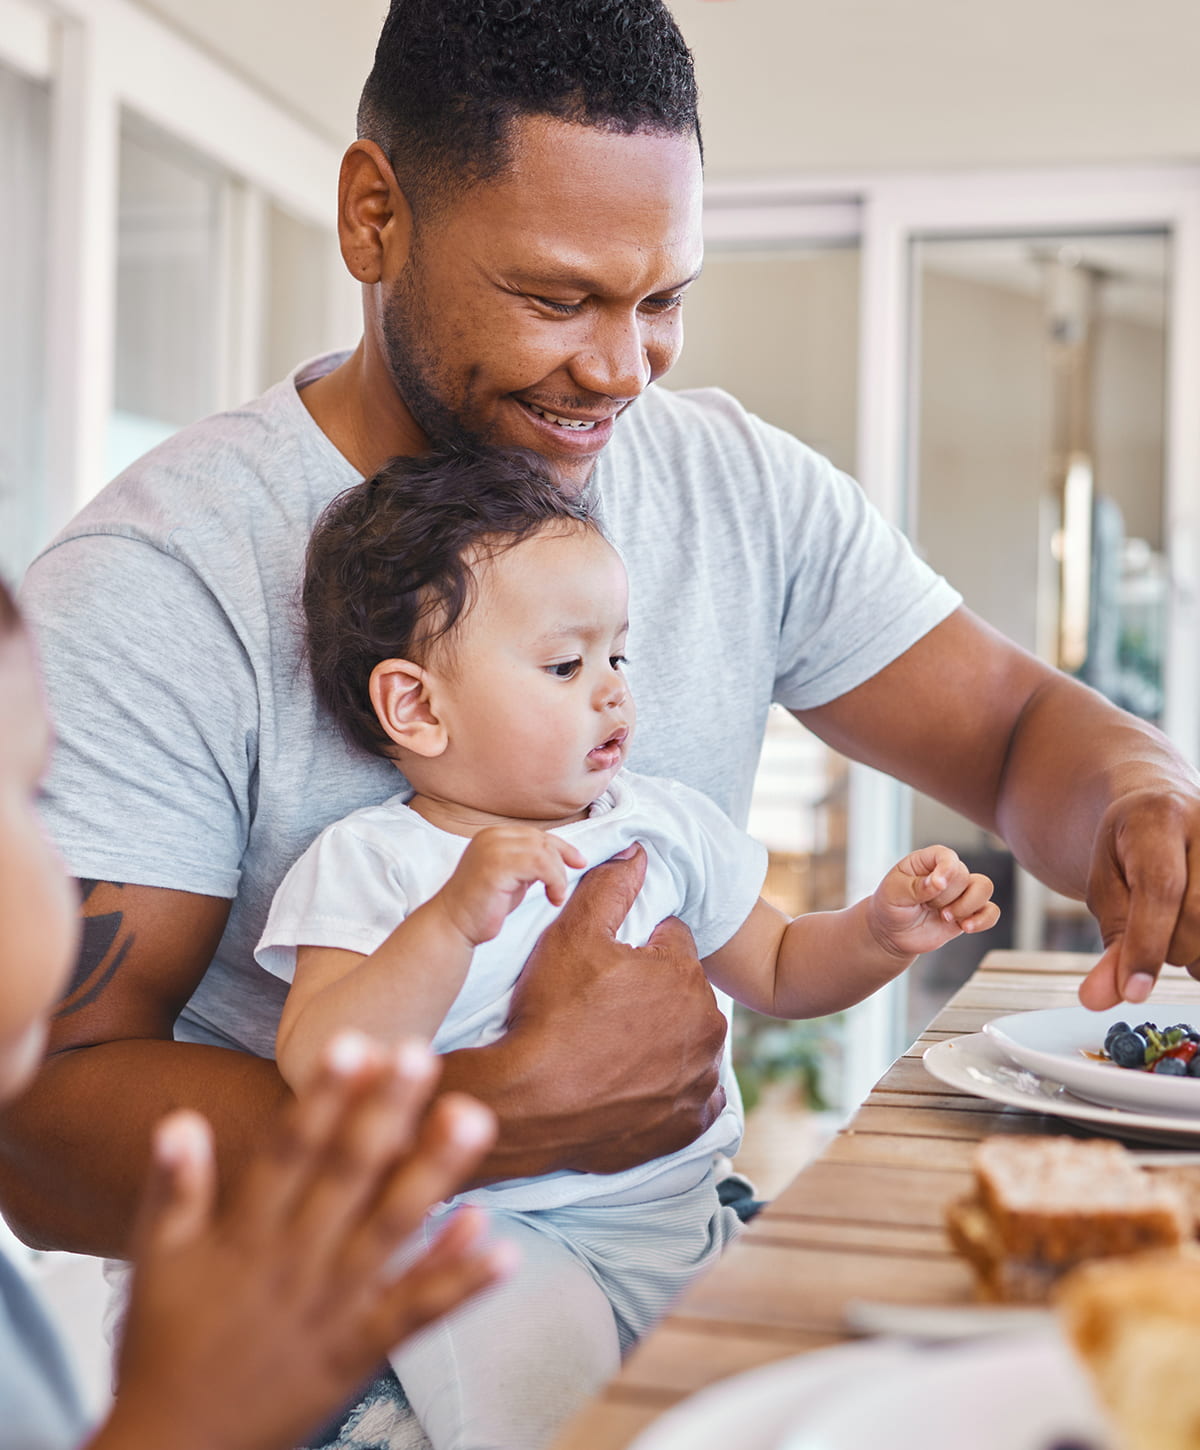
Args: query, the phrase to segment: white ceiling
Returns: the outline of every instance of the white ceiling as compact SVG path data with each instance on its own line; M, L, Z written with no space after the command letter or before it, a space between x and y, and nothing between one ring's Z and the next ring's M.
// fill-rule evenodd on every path
M1200 53L1200 4L1193 0L894 0L670 0L697 58L711 176L908 166L973 166L1200 158L1200 87L1196 83L1196 58ZM384 0L138 0L234 66L340 144L351 137L357 93L370 64Z

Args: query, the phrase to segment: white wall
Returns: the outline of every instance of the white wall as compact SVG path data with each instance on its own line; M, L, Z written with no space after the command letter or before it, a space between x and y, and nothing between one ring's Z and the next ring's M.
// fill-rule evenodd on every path
M1200 156L1200 88L1196 82L1200 13L1196 0L867 0L673 0L673 9L698 62L710 176L886 167L1189 159ZM354 108L387 4L382 0L205 0L139 0L144 6L189 34L341 142L352 134Z
M838 168L1016 164L1186 158L1200 156L1200 89L1196 84L1196 57L1200 50L1200 5L1188 0L831 0L674 0L674 9L698 62L711 175Z
M353 137L358 95L371 66L376 40L389 4L383 0L250 0L135 0L140 5L198 43L341 145Z

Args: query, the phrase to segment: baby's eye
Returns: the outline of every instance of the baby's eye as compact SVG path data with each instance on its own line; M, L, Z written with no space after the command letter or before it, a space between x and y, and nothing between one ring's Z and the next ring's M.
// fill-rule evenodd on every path
M619 670L629 662L624 655L616 655L609 658L610 669Z
M577 658L558 662L546 667L547 673L558 679L569 680L575 677L581 666L581 660Z

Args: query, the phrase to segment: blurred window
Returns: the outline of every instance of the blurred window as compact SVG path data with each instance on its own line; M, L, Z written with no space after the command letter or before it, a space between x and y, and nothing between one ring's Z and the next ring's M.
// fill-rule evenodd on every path
M330 230L298 220L273 203L267 207L265 305L262 386L268 386L291 372L299 363L337 345L357 340L352 329L343 334L334 312L333 284L341 266L336 237Z
M223 174L214 166L156 130L128 117L122 125L119 162L119 220L114 402L107 441L106 476L110 477L182 426L215 410L220 403L222 290L221 283Z
M20 573L44 541L46 529L45 470L45 240L47 228L47 197L49 96L46 84L26 78L0 63L0 217L7 219L0 235L0 266L4 280L0 292L0 338L3 342L0 394L0 570L10 581Z
M847 472L854 470L858 388L859 250L856 245L709 245L704 274L689 292L684 309L686 347L666 381L671 388L724 387L750 411L797 436ZM846 897L847 764L778 705L769 712L748 824L749 832L769 848L769 868L762 895L789 915L842 907ZM839 1065L842 1028L829 1022L779 1025L739 1008L734 1060L748 1102L756 1101L767 1083L780 1079L792 1084L800 1100L820 1108L844 1098Z

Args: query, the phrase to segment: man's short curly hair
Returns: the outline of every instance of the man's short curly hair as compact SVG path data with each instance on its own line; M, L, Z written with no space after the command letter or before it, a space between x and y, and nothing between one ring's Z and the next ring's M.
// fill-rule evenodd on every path
M380 145L416 211L467 186L499 175L508 163L510 126L519 116L544 115L621 133L654 132L700 136L693 58L663 0L392 0L358 109L358 134Z
M316 694L348 741L376 755L389 757L391 742L377 720L369 696L370 675L378 662L395 658L425 663L433 647L452 632L474 602L477 564L549 528L600 528L589 503L560 490L541 457L522 449L489 449L481 445L448 445L425 457L396 457L371 478L337 496L319 518L307 549L302 594L306 649Z

